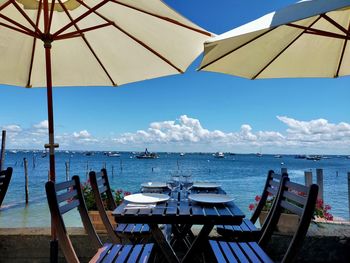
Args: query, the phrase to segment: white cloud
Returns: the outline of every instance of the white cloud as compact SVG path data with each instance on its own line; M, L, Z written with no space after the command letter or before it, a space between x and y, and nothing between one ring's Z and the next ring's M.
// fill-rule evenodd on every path
M199 119L183 115L176 120L167 120L150 123L148 128L122 134L118 136L108 137L95 137L85 129L79 131L56 133L56 140L60 145L61 149L127 150L140 150L146 147L150 147L155 151L215 151L256 152L262 149L263 153L324 153L349 154L350 144L350 124L345 122L333 123L323 118L306 121L298 120L285 116L277 116L277 119L287 126L283 131L266 130L254 130L250 124L242 124L238 131L226 132L218 130L210 130L203 127ZM7 130L9 139L8 148L42 148L47 141L47 121L42 121L27 129L15 124L5 125L1 127Z

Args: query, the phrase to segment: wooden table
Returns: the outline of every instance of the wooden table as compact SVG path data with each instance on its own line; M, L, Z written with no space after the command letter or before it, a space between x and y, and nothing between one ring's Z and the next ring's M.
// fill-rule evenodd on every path
M170 224L174 226L182 225L181 229L175 228L176 234L180 237L190 231L192 225L202 225L202 228L195 239L194 239L182 260L182 262L190 262L193 257L203 246L207 242L209 233L211 232L215 225L240 225L245 216L241 210L232 202L221 204L205 204L181 200L177 201L174 200L158 203L153 207L133 208L128 208L126 201L113 211L116 222L123 223L149 224L154 239L159 246L168 262L180 262L175 252L159 228L159 224ZM192 192L202 192L204 191L194 189Z

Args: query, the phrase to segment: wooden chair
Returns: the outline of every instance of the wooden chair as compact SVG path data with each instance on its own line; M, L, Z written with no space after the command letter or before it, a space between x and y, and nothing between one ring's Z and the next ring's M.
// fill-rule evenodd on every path
M9 166L6 170L0 171L0 208L1 206L3 201L5 197L12 175L13 169L10 167Z
M147 242L151 237L151 232L149 226L146 224L117 224L117 227L114 229L110 221L106 212L104 204L102 198L103 195L107 203L108 209L114 210L117 206L112 193L110 186L106 169L102 169L101 172L95 173L97 172L91 171L89 174L90 182L94 194L94 198L101 218L110 238L115 242L121 238L129 241L132 243Z
M220 225L216 226L217 232L225 238L244 240L255 241L259 240L261 235L265 229L270 218L272 214L272 211L276 202L276 197L281 188L281 180L282 176L288 177L288 173L283 173L282 175L274 173L271 169L268 173L263 191L259 202L257 206L250 219L244 218L241 225ZM255 226L255 224L268 200L269 196L275 197L273 203L264 223L260 229Z
M280 192L276 199L276 203L267 226L258 242L228 242L212 240L209 241L211 247L215 255L217 262L273 262L264 250L276 227L281 214L283 210L287 210L299 216L300 218L299 224L297 229L293 236L288 248L282 260L285 263L294 261L306 235L310 223L313 216L315 206L318 192L318 185L314 184L308 187L291 182L286 177L282 179L282 187ZM307 193L302 195L297 193Z
M128 245L114 244L108 243L102 244L90 220L80 185L80 180L78 176L73 176L72 180L61 183L55 183L51 181L47 182L45 186L50 211L57 234L59 245L68 263L75 263L79 262L78 256L76 254L69 236L66 229L62 215L73 209L78 208L84 227L89 237L91 244L96 247L97 252L90 262L112 262L114 259L117 262L147 262L150 258L153 247L153 244Z

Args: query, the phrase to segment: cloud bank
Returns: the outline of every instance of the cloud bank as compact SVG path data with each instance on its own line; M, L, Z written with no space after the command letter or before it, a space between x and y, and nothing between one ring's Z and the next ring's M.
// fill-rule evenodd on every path
M183 114L176 120L169 120L150 123L149 128L119 135L115 137L98 137L86 130L76 131L56 135L56 140L63 149L119 150L141 150L146 146L156 151L226 151L247 153L261 151L265 153L291 153L350 154L350 123L342 122L336 124L322 118L308 121L297 120L286 116L276 116L277 120L283 123L287 127L282 131L267 130L263 131L255 131L250 124L242 124L238 131L228 132L217 130L209 130L202 126L199 119L193 118ZM24 128L17 124L9 124L2 127L7 130L9 137L8 148L41 148L47 140L47 121L45 120L28 128Z

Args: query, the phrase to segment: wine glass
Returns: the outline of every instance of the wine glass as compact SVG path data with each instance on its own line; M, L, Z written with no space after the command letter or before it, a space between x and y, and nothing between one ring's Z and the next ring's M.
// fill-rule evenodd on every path
M167 181L167 185L168 187L171 191L171 200L176 200L178 199L174 197L177 192L177 190L180 186L180 177L178 173L173 173L172 175L171 173L171 178Z
M183 180L182 185L184 192L184 200L188 200L189 190L193 185L193 181L190 173L185 174L181 175L183 176Z

